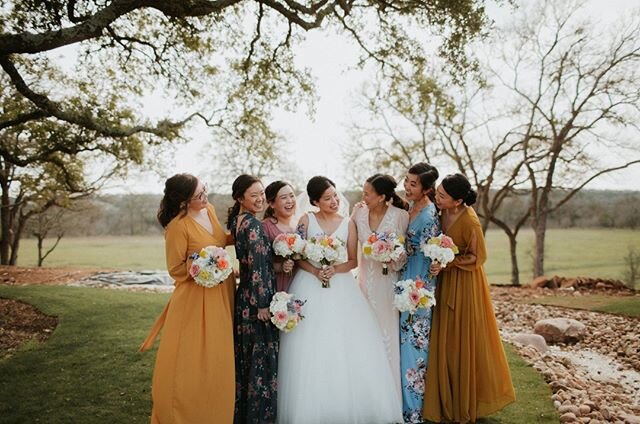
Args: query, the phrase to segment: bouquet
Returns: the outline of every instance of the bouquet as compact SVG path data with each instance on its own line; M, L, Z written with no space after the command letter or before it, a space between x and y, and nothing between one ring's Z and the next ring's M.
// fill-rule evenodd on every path
M394 286L395 294L393 304L395 308L401 312L410 312L409 320L411 321L414 313L421 308L429 308L435 305L436 302L433 291L427 289L424 282L419 277L414 280L409 279L397 281Z
M224 248L212 246L208 246L193 254L190 257L193 261L189 269L189 273L194 279L196 283L205 287L215 287L227 278L232 272L232 268L228 254Z
M399 258L405 251L404 244L404 238L393 233L379 233L373 232L368 238L362 249L365 256L382 263L383 275L388 275L388 263Z
M323 234L308 239L305 249L305 257L322 265L323 269L340 259L346 258L347 254L345 244L341 239ZM329 281L323 281L322 287L326 288L330 287Z
M454 259L456 254L459 253L458 247L456 246L451 238L441 233L440 235L432 237L425 241L422 241L420 247L424 255L429 258L434 262L437 262L441 264L443 268Z
M284 257L285 259L298 260L303 258L306 242L298 233L280 233L275 239L273 243L273 248L276 255Z
M272 314L271 321L278 329L287 333L294 329L304 317L302 314L302 307L306 302L306 300L301 300L294 297L295 296L282 291L275 293L269 307L270 313Z

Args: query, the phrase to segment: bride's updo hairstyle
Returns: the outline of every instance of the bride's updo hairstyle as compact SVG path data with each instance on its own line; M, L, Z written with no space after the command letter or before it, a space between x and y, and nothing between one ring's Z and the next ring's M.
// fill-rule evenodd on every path
M438 170L433 166L425 162L419 162L409 168L408 173L418 176L420 180L423 190L427 190L431 189L428 195L431 201L435 203L435 184L439 176Z
M157 218L161 226L165 228L171 220L180 214L186 215L189 202L194 194L198 184L198 179L190 174L182 173L174 175L166 180L165 185L163 198L161 200L157 214Z
M284 181L279 180L271 183L265 188L265 195L266 199L269 204L275 202L279 191L286 186L291 186L290 184ZM274 217L274 210L271 206L267 206L263 216L265 218Z
M306 190L311 204L312 205L316 206L316 202L319 201L325 191L330 187L336 187L334 182L328 178L323 176L314 176L308 181Z
M380 174L378 173L368 178L366 181L372 186L376 193L385 197L385 201L391 201L393 205L401 209L408 209L408 204L394 191L397 186L397 183L393 177L389 175Z
M233 206L228 209L227 224L228 228L233 219L239 214L240 210L240 199L242 199L246 190L250 187L255 183L261 181L253 175L243 174L236 178L232 184L232 197L235 202Z
M463 174L457 173L446 176L441 183L445 191L455 200L461 200L468 206L473 205L477 199L477 195L476 191L472 189L471 185L467 178Z

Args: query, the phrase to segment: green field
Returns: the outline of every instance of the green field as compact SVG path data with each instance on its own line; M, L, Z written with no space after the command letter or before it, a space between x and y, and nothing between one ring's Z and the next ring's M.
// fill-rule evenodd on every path
M640 231L599 229L550 229L547 235L546 275L585 276L621 279L625 270L624 258L629 246L635 246L640 252ZM57 248L45 261L45 266L70 266L126 269L135 270L164 268L164 242L161 236L149 237L106 237L84 238L63 238ZM486 269L492 283L508 283L510 279L510 262L507 239L501 231L490 230L487 235L489 257ZM521 282L525 283L531 280L531 253L533 249L533 232L528 230L521 233L518 247ZM35 266L37 255L35 240L27 239L22 242L18 263L22 266Z
M30 286L16 287L0 285L0 297L16 298L34 305L42 311L59 318L58 326L49 340L43 344L28 343L22 350L0 360L0 423L148 423L151 406L150 384L156 349L141 354L136 351L170 296L163 294L127 292L112 290L55 286ZM510 346L506 348L518 400L491 418L480 421L489 424L558 423L558 417L550 400L551 391L537 372L523 361Z

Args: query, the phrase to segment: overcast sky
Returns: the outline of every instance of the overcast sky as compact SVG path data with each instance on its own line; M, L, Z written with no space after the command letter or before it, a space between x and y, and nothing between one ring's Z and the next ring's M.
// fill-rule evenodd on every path
M319 98L314 121L302 112L296 113L276 112L274 126L288 139L288 149L304 174L303 181L316 174L329 175L339 186L344 186L348 180L342 156L343 146L348 143L347 124L354 116L354 99L363 82L370 77L367 73L351 69L360 55L358 48L343 38L320 31L309 31L306 40L296 52L298 64L311 69L315 78ZM169 160L162 176L148 174L142 175L135 173L128 180L128 184L114 184L108 191L162 192L164 177L179 172L188 172L198 175L205 175L205 163L194 161L193 152L201 149L202 141L211 137L206 131L193 131L186 136L194 140L179 149L175 157ZM640 0L590 0L588 11L600 25L607 25L633 8L640 7ZM587 187L601 190L607 188L640 190L640 165L631 170L622 171L614 175L604 176ZM171 103L150 98L149 105L157 116L170 115ZM491 6L488 11L491 18L500 21L510 13ZM131 185L132 178L136 178L136 184Z

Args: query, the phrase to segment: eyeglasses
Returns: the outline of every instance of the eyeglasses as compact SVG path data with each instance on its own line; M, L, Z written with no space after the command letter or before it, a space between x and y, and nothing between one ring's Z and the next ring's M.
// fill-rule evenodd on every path
M207 195L208 191L206 186L204 186L202 191L192 198L191 200L195 200L204 201L207 197Z

